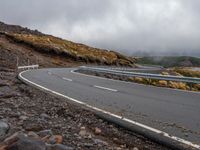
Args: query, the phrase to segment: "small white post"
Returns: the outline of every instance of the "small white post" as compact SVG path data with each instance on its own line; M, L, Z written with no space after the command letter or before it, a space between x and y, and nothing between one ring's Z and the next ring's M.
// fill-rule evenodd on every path
M36 65L38 65L38 61L39 63L37 56L36 58ZM38 69L38 67L35 68Z
M18 55L16 61L17 61L16 63L17 69L19 65L19 60Z
M28 67L30 63L30 62L29 58L28 61ZM29 68L28 69L29 71Z

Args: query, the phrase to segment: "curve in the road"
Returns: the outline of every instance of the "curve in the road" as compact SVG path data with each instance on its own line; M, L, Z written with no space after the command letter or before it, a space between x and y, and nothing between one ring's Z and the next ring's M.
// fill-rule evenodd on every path
M121 120L127 122L148 132L157 133L161 139L161 136L195 148L200 149L199 142L200 141L199 128L200 119L198 116L200 113L200 94L198 93L185 92L181 91L176 91L169 89L164 89L153 87L149 87L144 85L132 84L110 80L97 78L93 78L79 74L71 72L74 69L66 69L43 69L27 71L20 73L19 76L23 81L49 92L66 98L80 104L88 107L94 110ZM182 137L185 136L181 133L181 129L189 135L185 141Z

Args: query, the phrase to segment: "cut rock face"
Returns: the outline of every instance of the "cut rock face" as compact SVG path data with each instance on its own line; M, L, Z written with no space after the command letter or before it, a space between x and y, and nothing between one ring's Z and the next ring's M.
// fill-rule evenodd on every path
M3 121L0 120L0 137L6 136L4 135L8 132L9 128L9 125Z
M20 138L20 140L11 146L6 149L10 150L46 150L46 146L45 143L39 140L34 139L26 137L22 138Z

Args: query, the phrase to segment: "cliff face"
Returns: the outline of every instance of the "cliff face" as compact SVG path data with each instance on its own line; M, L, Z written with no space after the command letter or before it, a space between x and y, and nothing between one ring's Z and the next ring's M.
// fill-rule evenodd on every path
M8 25L4 23L0 22L0 31L1 35L13 43L31 48L35 51L45 54L50 54L57 57L62 57L73 60L75 62L81 62L93 64L111 65L128 66L134 66L135 59L128 57L116 52L103 49L94 48L83 44L73 42L59 38L49 35L44 34L36 30L32 30L18 26L12 25Z

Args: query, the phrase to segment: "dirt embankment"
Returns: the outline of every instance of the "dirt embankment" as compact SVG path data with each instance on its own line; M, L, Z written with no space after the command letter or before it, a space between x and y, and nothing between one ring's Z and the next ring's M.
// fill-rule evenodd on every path
M66 67L79 65L79 64L65 58L52 56L48 54L42 54L29 47L19 45L10 41L3 36L0 36L0 131L0 148L1 150L17 148L20 149L28 149L34 147L39 150L43 148L55 149L56 148L62 150L62 148L69 149L85 149L83 150L92 149L114 149L121 150L119 149L150 150L165 150L166 148L134 133L130 132L103 120L98 117L93 113L89 111L69 103L66 99L58 98L33 88L24 84L16 78L17 74L16 69L16 59L18 56L20 65L26 65L29 58L31 64L37 60L42 67L53 67L64 66ZM28 148L25 143L29 143Z

